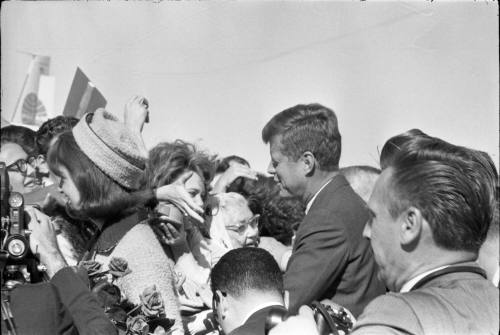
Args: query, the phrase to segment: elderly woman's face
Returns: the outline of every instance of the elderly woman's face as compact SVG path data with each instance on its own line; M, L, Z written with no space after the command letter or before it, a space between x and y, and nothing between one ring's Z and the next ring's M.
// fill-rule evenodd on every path
M235 209L232 213L231 220L227 221L225 226L232 244L233 248L247 247L252 246L258 246L259 238L258 224L259 220L259 215L254 215L247 206L238 206L240 207Z

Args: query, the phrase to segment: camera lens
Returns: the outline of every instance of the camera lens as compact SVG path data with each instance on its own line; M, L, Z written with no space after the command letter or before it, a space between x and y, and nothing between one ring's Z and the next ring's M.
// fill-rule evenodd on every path
M22 240L16 239L12 239L14 240L11 240L8 246L8 250L11 255L15 257L19 257L20 256L25 252L26 248L26 246Z
M8 252L11 258L18 259L20 259L27 255L28 249L28 242L26 238L21 235L12 235L7 238L6 245L6 249Z

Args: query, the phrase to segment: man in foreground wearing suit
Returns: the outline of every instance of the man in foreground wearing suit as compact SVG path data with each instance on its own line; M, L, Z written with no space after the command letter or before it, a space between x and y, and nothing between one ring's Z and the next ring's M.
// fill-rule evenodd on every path
M218 322L225 334L234 335L264 335L266 318L270 310L274 308L286 311L283 300L283 289L282 274L274 258L266 251L260 248L246 247L232 250L223 256L213 268L211 274L211 286L213 294L213 310Z
M382 172L368 204L372 212L363 234L370 239L382 278L392 292L377 298L366 307L355 326L354 334L499 334L499 291L486 277L484 272L475 261L480 247L485 240L489 225L496 216L498 175L489 156L481 152L453 145L436 138L420 138L413 147L408 147L395 156L390 165ZM298 317L291 318L273 330L272 335L317 334L310 309L302 306Z
M316 300L330 299L348 309L357 317L370 300L385 292L385 288L376 275L376 266L368 241L362 237L363 227L369 217L364 201L355 193L343 175L338 172L338 166L341 150L341 136L339 132L336 115L333 111L319 104L309 104L292 107L277 114L267 123L262 132L263 141L270 144L271 163L268 171L281 186L281 195L291 194L300 197L306 207L306 216L299 226L284 278L284 288L289 294L289 311L295 314L300 306Z

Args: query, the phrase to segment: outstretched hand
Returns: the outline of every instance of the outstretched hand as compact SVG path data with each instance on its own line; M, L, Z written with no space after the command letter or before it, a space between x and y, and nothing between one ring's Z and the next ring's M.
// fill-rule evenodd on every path
M124 122L129 129L137 133L141 133L145 122L146 123L149 116L149 106L147 100L142 96L137 95L130 99L125 106L124 118Z
M216 194L225 192L228 186L237 178L241 177L253 180L257 180L257 172L253 170L247 166L236 162L234 162L220 177L215 184L212 192Z
M165 201L170 202L177 206L183 213L185 215L187 215L203 224L204 221L201 215L203 213L203 209L198 205L194 201L190 194L186 191L185 185L186 181L192 176L193 172L190 172L183 175L177 180L171 184L165 185L160 187L156 189L156 197L158 201Z

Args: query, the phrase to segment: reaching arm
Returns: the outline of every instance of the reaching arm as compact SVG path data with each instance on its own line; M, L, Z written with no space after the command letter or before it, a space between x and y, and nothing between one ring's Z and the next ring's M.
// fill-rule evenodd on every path
M80 335L118 334L117 330L104 313L101 307L84 282L75 272L72 268L66 267L57 272L52 278L51 282L58 292L61 300L63 304L68 310Z

